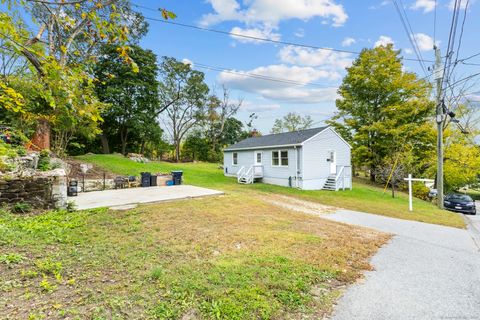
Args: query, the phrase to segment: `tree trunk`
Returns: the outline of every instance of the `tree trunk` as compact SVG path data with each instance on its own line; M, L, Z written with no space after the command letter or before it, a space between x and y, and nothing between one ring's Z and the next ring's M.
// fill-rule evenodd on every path
M38 120L35 132L31 140L30 150L40 151L46 149L50 150L50 144L51 128L50 124L47 120L44 119Z
M392 198L395 198L395 180L392 176Z
M145 150L145 146L146 142L144 141L142 141L140 150L140 154L144 155Z
M105 134L101 134L100 137L102 145L103 154L110 154L109 144L107 136Z
M374 171L375 170L371 168L370 171L370 180L371 182L375 182L376 180L376 176Z
M180 162L180 142L176 142L175 145L175 160L177 163Z
M122 151L121 151L124 156L126 156L126 149L128 133L128 129L126 128L125 128L121 130L121 139Z

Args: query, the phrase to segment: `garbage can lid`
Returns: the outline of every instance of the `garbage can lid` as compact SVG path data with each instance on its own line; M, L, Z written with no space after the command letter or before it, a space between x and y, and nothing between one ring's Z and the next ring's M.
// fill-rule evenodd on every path
M183 173L183 170L174 170L176 171L171 171L171 173Z

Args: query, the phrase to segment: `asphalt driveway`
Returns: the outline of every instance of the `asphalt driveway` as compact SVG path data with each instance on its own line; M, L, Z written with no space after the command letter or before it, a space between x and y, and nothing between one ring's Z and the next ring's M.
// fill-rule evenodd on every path
M380 249L371 262L376 270L366 273L365 279L347 289L335 309L332 319L390 319L480 319L480 251L470 232L465 230L350 211L343 210L327 215L324 218L340 222L363 226L390 233L396 234L389 243Z

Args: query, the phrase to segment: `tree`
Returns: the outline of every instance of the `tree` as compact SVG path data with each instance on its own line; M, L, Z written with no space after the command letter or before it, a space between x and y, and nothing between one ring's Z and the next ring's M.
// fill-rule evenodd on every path
M116 135L120 137L122 154L126 154L129 138L134 130L137 137L141 137L141 143L146 143L149 135L158 130L152 128L159 126L156 120L162 108L159 101L158 83L157 78L158 74L157 57L152 51L143 49L137 45L132 45L131 58L135 60L140 70L136 72L128 65L123 62L123 58L119 55L117 45L105 45L101 50L100 58L94 69L96 80L96 91L100 100L111 105L102 115L104 119L103 130L110 135Z
M220 140L220 142L223 146L227 146L238 142L242 139L243 131L243 123L239 120L233 117L228 117L230 118L226 119L222 136Z
M243 101L241 100L234 102L230 100L230 92L224 85L222 88L222 96L220 99L215 95L210 96L207 105L207 115L206 120L207 130L207 134L210 141L211 149L211 153L215 154L220 152L219 147L219 143L224 133L226 121L231 117L236 114L241 106Z
M175 160L180 162L180 149L181 143L191 129L205 119L207 98L208 97L209 89L205 83L203 73L192 69L190 65L180 62L173 58L168 57L164 57L160 67L161 80L160 83L160 100L170 104L166 110L163 119L167 130L175 147Z
M414 157L425 160L423 153L427 150L433 150L435 137L430 120L434 110L434 103L429 99L431 88L428 82L420 79L413 73L403 71L401 61L399 56L400 52L393 50L392 44L371 49L364 49L351 67L347 68L347 73L338 91L340 97L336 102L338 112L329 123L335 127L353 146L353 161L356 165L369 167L371 180L375 182L375 174L377 167L383 163L387 157L404 152L404 146L409 146Z
M69 1L31 0L0 0L0 4L8 6L9 13L0 12L0 39L3 43L2 49L10 51L14 55L22 57L27 63L29 71L38 90L33 97L23 96L34 102L35 109L23 109L21 113L37 121L37 133L34 137L40 148L49 147L50 126L58 126L54 133L66 136L65 132L72 132L71 126L82 127L89 120L91 127L102 121L98 114L102 105L96 101L92 88L92 78L89 71L98 56L98 45L104 43L117 43L120 57L135 70L139 69L129 54L131 49L127 44L129 40L145 32L146 26L140 14L131 11L130 2L125 0L91 0ZM165 18L174 18L173 12L162 11ZM35 34L29 31L32 24L39 29ZM25 23L17 17L28 17L31 21ZM8 87L13 88L10 82L6 82ZM93 110L92 106L98 106L97 110ZM71 104L70 99L76 100ZM59 141L65 141L62 137Z
M306 129L311 128L313 124L313 120L311 116L307 115L303 117L296 113L291 112L284 116L283 119L276 119L273 127L271 131L273 133L292 132Z
M207 138L205 138L201 130L193 130L188 136L185 140L185 142L183 145L184 156L191 160L196 161L196 160L205 161L209 161L210 151L211 146Z

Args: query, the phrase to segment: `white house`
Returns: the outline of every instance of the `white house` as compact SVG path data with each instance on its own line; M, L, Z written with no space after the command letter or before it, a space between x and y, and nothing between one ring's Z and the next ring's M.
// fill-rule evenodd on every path
M318 190L323 189L327 190L352 189L351 147L332 127L322 127L293 132L274 134L257 137L248 138L228 147L224 151L224 175L237 177L239 183L253 183L257 181L265 183L298 188L306 190Z

